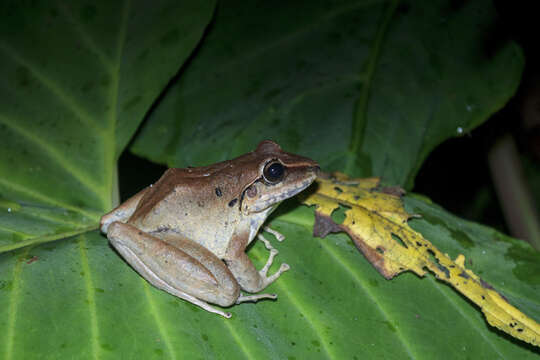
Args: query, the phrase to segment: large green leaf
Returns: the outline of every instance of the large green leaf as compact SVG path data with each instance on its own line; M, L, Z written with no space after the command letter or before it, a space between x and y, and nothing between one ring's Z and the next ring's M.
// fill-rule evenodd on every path
M498 20L490 0L464 1L400 1L345 0L337 2L309 2L289 1L278 6L266 1L226 1L218 7L215 22L203 42L200 51L144 127L131 148L135 153L172 166L186 166L222 160L250 150L262 139L272 138L290 150L317 159L326 170L338 170L361 176L382 176L385 180L411 188L415 173L428 153L445 139L469 131L501 107L514 92L519 82L523 60L519 48L512 42L492 38Z
M278 209L271 224L287 236L285 243L273 243L280 251L276 262L288 262L292 268L268 289L279 294L278 300L232 306L233 319L226 320L151 287L114 252L103 235L86 229L95 227L100 214L114 203L115 162L149 107L195 46L212 14L213 3L104 3L98 5L33 1L21 9L22 3L2 4L0 42L1 59L0 140L4 146L0 158L0 357L8 359L31 358L388 358L537 358L539 351L488 327L478 310L446 286L429 277L421 280L409 273L387 282L369 265L344 234L321 239L312 239L313 211L289 201ZM285 149L311 155L329 168L381 173L390 181L404 183L425 154L418 150L402 164L391 157L404 156L411 142L426 152L435 144L416 121L396 128L395 122L372 121L371 108L359 101L359 111L351 121L356 100L383 101L375 89L393 87L392 76L410 76L406 85L416 84L421 66L404 64L392 74L380 70L384 60L399 64L383 46L397 33L413 42L432 19L436 2L425 2L424 17L408 18L421 11L415 6L371 1L335 4L325 10L321 4L289 8L290 4L260 3L260 14L250 2L231 8L252 24L235 36L240 20L226 12L231 3L222 4L209 36L181 74L180 84L189 84L196 76L191 67L199 68L199 86L207 91L192 97L178 97L174 86L156 107L136 148L148 155L155 148L155 159L200 166L250 148L258 136L278 138ZM538 254L527 246L484 227L463 221L435 206L413 197L406 200L411 212L424 214L424 220L414 219L413 226L452 257L463 251L470 266L528 315L540 321ZM522 59L511 44L502 45L489 60L454 48L458 68L476 79L481 75L490 79L490 94L480 81L472 87L447 89L457 102L466 94L485 94L480 110L459 123L466 131L507 100L517 81ZM457 38L450 46L466 41L471 52L482 34L470 35L471 29L494 20L491 7L480 1L462 8L450 8ZM262 40L250 37L252 32L263 36L266 29L268 45L251 55L264 54L250 65L242 64L235 76L218 71L227 81L210 86L207 80L217 75L211 70L237 66L234 56ZM426 122L441 139L450 136L458 122L452 117ZM269 253L257 242L248 252L258 268L262 266ZM302 49L319 43L320 52L315 71ZM353 65L340 76L314 77L317 72L343 68L345 62ZM397 103L412 111L425 100L412 96ZM366 136L346 143L352 126L365 127ZM218 52L212 59L213 45L230 50L228 66ZM447 75L444 61L440 76L451 84L458 72ZM269 103L248 101L248 94L260 99L264 93L273 100ZM282 38L272 36L278 29L299 30ZM252 91L242 87L244 72L251 76ZM176 119L179 128L162 123L164 115ZM286 70L285 63L295 56L299 68ZM317 37L333 26L345 26L331 35ZM417 84L419 92L429 94L427 80ZM373 67L367 77L360 72L365 61ZM382 149L368 137L389 140ZM229 32L224 42L216 35L216 30ZM350 47L326 47L344 40ZM160 135L153 143L147 140L154 130ZM261 123L245 121L249 112ZM328 125L318 120L322 115L333 120ZM385 165L385 161L396 165L395 174ZM364 24L371 24L371 32L362 34ZM281 44L289 43L290 52L285 55ZM359 18L356 23L347 22L352 13ZM407 55L410 62L423 52ZM356 86L364 79L369 86ZM493 70L504 65L506 72ZM201 56L206 65L197 65Z
M0 250L4 251L39 241L48 241L95 227L101 213L112 208L116 186L116 160L153 102L195 47L213 13L213 2L189 2L163 1L156 3L126 1L122 2L35 2L5 1L0 4L0 135L2 146L0 153L0 206L3 210L0 216Z
M278 294L278 300L231 307L232 319L224 319L171 296L148 285L112 251L104 237L94 231L77 237L3 254L0 258L0 344L7 358L69 358L81 356L88 358L315 358L466 359L536 359L539 353L487 326L480 312L465 299L431 277L420 279L408 272L391 281L384 280L360 254L345 235L330 236L324 240L311 238L312 210L304 207L293 210L284 207L285 214L277 217L271 225L288 236L284 243L274 245L280 250L277 260L289 263L292 268L268 289ZM407 200L410 211L427 215L427 220L414 220L412 225L453 257L462 251L466 254L469 266L530 316L540 321L538 267L540 256L529 248L490 229L455 218L437 207L412 198ZM269 254L259 242L248 252L260 268ZM523 274L518 269L533 269Z

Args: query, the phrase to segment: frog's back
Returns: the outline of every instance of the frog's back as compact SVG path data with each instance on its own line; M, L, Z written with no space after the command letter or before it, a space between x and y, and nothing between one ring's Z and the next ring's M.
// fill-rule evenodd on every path
M204 176L206 168L196 168L192 169L169 169L164 174L149 190L141 200L129 222L138 228L149 233L172 232L197 242L212 251L219 256L225 253L227 245L227 240L230 239L240 219L239 200L234 194L236 185L234 179L230 181L224 181L227 177Z

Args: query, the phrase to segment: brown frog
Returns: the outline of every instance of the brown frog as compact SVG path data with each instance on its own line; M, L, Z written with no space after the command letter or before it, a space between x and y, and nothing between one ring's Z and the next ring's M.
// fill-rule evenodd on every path
M231 160L204 167L181 169L169 168L156 183L144 189L101 218L101 228L115 248L134 269L153 285L206 310L229 318L231 315L207 304L211 303L226 307L246 301L255 301L266 298L275 299L275 294L241 295L240 290L257 294L290 268L283 263L275 274L267 277L267 272L278 252L267 240L260 236L270 254L264 267L258 272L245 252L246 247L252 242L268 216L282 201L295 195L309 186L315 179L319 170L318 164L311 159L285 152L273 141L262 141L256 150Z

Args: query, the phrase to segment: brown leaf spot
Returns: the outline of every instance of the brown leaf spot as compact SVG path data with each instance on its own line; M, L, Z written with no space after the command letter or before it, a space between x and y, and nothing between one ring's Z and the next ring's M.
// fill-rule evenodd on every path
M330 233L334 233L342 231L341 227L332 220L331 217L315 212L315 221L313 229L313 236L322 238L326 237Z
M26 263L26 264L30 264L38 260L39 259L38 256L34 256L30 258Z
M387 269L385 265L385 257L376 250L368 246L363 239L357 236L351 235L356 246L362 253L366 258L385 279L389 280L400 273L397 272L392 272Z
M401 197L406 194L406 191L402 188L398 186L391 186L387 187L384 187L380 189L380 192L383 193L396 196L399 197Z
M489 283L488 283L482 279L480 279L480 282L482 286L483 287L487 289L495 290L494 289Z

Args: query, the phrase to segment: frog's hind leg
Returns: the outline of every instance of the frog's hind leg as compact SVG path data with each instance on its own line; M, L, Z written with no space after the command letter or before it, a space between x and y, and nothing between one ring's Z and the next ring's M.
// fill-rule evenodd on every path
M197 298L179 290L171 286L166 283L152 272L148 270L149 277L142 276L153 285L160 289L165 291L177 297L185 300L196 305L209 312L218 314L226 318L230 318L232 317L231 313L222 311ZM139 260L140 264L144 266L144 264Z
M160 234L160 238L156 234L146 233L131 225L118 222L114 222L109 226L108 237L111 243L127 262L143 277L154 286L182 299L186 300L202 308L207 311L221 315L227 318L231 317L230 313L222 311L211 306L208 302L227 307L234 304L239 297L240 293L239 286L232 274L222 261L209 251L200 245L188 239L182 238L177 234Z

